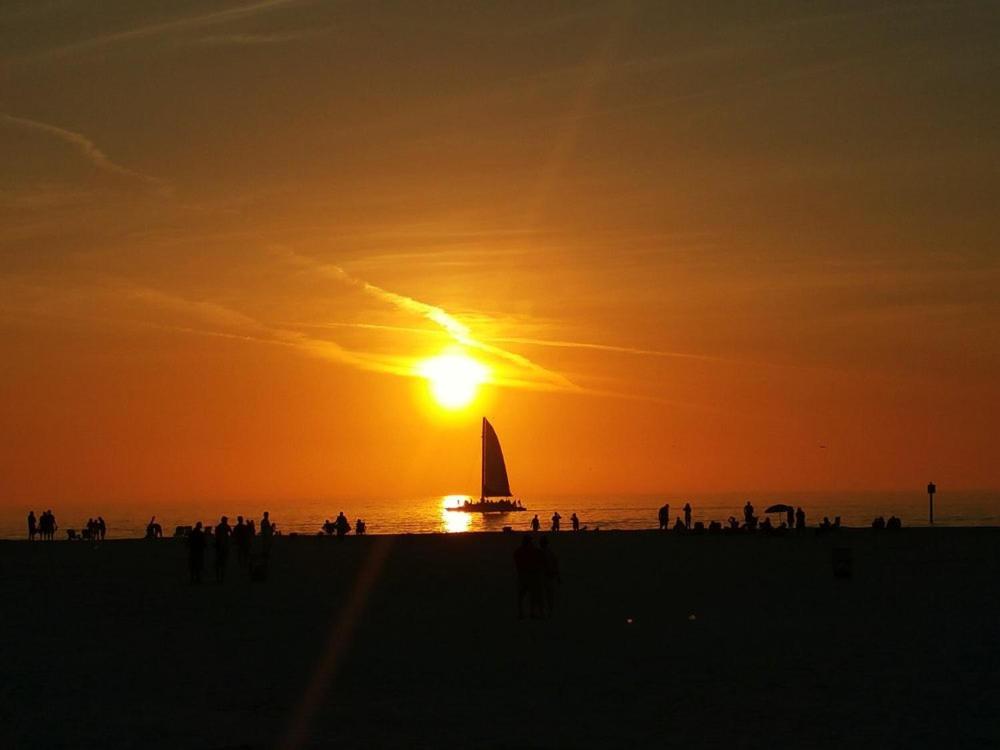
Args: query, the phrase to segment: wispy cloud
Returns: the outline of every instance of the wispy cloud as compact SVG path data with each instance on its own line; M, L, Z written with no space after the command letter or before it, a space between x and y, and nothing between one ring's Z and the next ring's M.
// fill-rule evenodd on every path
M266 33L244 33L214 34L202 36L193 40L194 44L209 46L261 46L281 44L317 36L324 33L329 29L321 28L319 29L306 29L282 32Z
M84 53L119 43L134 41L169 33L197 29L244 19L257 14L300 3L306 0L259 0L259 1L230 8L151 23L120 31L103 34L43 51L22 59L26 61L62 58Z
M154 186L165 187L163 181L128 168L112 160L92 141L81 133L72 130L36 120L0 113L0 123L5 123L12 126L43 133L51 136L72 146L87 160L97 168L108 173L133 178Z

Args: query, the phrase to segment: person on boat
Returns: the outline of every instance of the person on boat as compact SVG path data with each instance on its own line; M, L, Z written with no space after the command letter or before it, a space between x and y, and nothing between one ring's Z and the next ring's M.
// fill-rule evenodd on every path
M580 520L575 512L571 515L571 519L572 531L576 532L580 530Z
M558 559L550 547L548 538L543 536L540 541L540 554L542 569L542 577L544 596L544 616L551 618L553 613L557 585L561 583Z
M347 535L350 531L350 523L342 510L336 520L335 525L338 538L341 538Z
M532 619L536 619L541 615L543 562L540 551L535 548L530 535L524 535L521 544L514 553L514 560L517 579L517 595L518 619L524 619L524 602L527 597L529 615Z
M683 509L684 515L684 524L687 529L691 529L691 521L692 509L689 502L684 505Z
M538 517L536 513L533 518L531 522L531 527L532 531L537 532L540 530L540 522Z
M560 531L560 527L561 515L556 511L553 515L551 519L551 529L554 533Z
M669 522L670 508L669 504L665 504L659 508L658 514L659 530L669 530Z

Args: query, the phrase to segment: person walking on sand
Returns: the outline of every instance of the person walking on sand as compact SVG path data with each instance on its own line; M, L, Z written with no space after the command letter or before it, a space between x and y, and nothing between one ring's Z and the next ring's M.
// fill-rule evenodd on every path
M215 527L214 534L215 562L215 575L217 583L224 580L228 559L230 536L232 530L228 523L228 517L222 516L219 524Z
M540 522L537 513L533 518L530 523L531 530L534 532L538 532L540 529Z
M28 534L29 541L34 541L38 529L36 517L32 509L29 513L27 518Z
M560 532L560 523L561 517L557 510L553 515L551 519L551 530L554 532Z
M202 577L204 566L204 555L206 543L202 522L198 521L189 535L187 539L189 558L189 565L190 581L193 585L202 583Z
M659 530L669 530L670 518L670 508L669 504L665 504L659 508L658 514Z
M541 537L540 545L544 593L544 616L551 618L553 613L557 585L561 583L558 560L550 547L547 537Z
M571 515L571 519L572 531L576 532L580 530L580 520L575 512Z
M684 524L686 529L690 530L692 525L691 520L692 509L690 503L686 503L683 508L684 516Z

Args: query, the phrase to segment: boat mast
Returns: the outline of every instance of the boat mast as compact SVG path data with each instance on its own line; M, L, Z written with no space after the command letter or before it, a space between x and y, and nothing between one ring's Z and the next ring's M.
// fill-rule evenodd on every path
M480 502L483 502L485 498L485 461L486 457L485 442L485 436L486 418L483 416L481 432L481 495Z

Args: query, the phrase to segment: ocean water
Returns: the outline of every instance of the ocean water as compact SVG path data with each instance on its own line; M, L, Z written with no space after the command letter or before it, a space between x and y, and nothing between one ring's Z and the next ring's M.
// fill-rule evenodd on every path
M502 515L467 514L447 511L447 506L460 504L467 496L456 495L387 500L338 499L329 501L250 503L239 505L207 502L134 506L109 505L105 507L51 506L59 526L57 538L66 539L65 530L82 528L90 516L103 515L108 527L108 538L140 538L153 514L169 537L177 525L192 525L197 521L214 524L224 514L234 523L238 514L258 521L266 509L282 533L316 534L326 519L333 519L342 510L353 524L359 516L365 520L369 534L499 532L505 526L526 530L536 512L545 530L556 510L562 517L562 527L568 530L570 515L575 511L588 529L629 530L657 528L657 508L669 501L672 519L681 515L684 502L691 502L693 521L725 521L732 515L742 520L742 506L749 499L760 516L768 505L780 503L803 507L810 527L827 517L839 516L846 527L868 527L875 515L897 515L906 527L928 525L928 497L920 491L902 492L825 493L819 492L732 493L693 495L558 495L520 498L529 511ZM972 491L950 492L940 489L935 499L935 524L942 526L1000 526L1000 491ZM6 507L0 510L0 539L26 538L26 517L29 510L39 513L46 507Z

